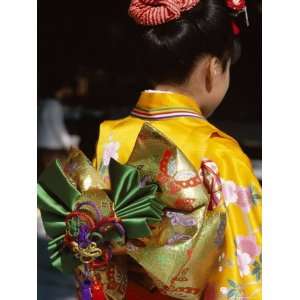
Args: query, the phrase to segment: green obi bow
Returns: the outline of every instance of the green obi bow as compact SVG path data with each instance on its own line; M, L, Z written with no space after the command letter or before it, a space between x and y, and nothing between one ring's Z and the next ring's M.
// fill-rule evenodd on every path
M142 187L137 168L131 166L122 165L111 158L109 169L112 190L108 192L92 188L81 192L77 188L76 183L71 179L75 177L76 170L68 174L71 164L75 165L74 159L65 166L66 174L60 161L56 160L43 172L39 179L37 192L38 196L38 206L41 212L46 233L52 239L48 245L52 265L62 271L69 272L82 262L90 258L102 260L103 251L101 249L104 243L120 241L120 238L126 239L135 239L149 236L151 232L150 225L161 221L164 205L156 200L157 185L152 183ZM85 169L92 171L92 165L80 150L72 150L71 157L75 157L75 161L85 165ZM74 252L70 246L70 240L82 245L80 251L83 256L78 254L74 256ZM82 251L87 249L89 243L94 243L92 251ZM101 204L106 203L110 209L102 209ZM99 256L91 256L93 251L97 253L97 249ZM100 225L110 228L102 231ZM97 199L93 199L96 193Z
M207 282L207 278L221 253L226 221L225 212L219 210L212 211L208 210L210 196L203 183L204 173L200 177L198 172L178 147L160 132L146 122L141 129L130 157L124 166L111 158L108 168L103 163L99 171L95 169L81 151L72 149L65 162L55 161L40 176L38 184L38 203L46 232L51 239L49 243L50 258L52 265L64 272L75 271L81 290L81 299L103 299L124 300L126 292L127 272L121 257L111 261L113 253L122 248L126 248L126 253L144 270L161 292L174 298L184 297L194 300L198 299ZM105 296L101 295L97 298L93 293L100 290L101 285ZM109 177L110 189L105 189L108 185L105 179Z

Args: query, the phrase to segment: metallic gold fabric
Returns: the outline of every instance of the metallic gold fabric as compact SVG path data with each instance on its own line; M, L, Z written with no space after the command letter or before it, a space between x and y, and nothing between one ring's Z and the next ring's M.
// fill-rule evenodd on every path
M158 131L146 124L141 129L132 153L127 164L138 166L142 176L151 182L157 181L161 190L158 194L160 201L166 204L165 216L160 224L156 226L152 237L143 240L147 246L140 248L129 245L129 255L137 261L154 281L163 293L179 299L197 299L204 287L206 278L219 254L222 243L215 243L219 231L225 228L225 216L219 213L206 214L209 198L206 190L197 172L180 150ZM195 261L199 265L199 269L191 268ZM177 277L182 277L184 272L184 285Z
M131 156L126 165L122 165L111 159L108 165L111 191L105 191L99 186L100 178L83 154L77 150L71 151L69 159L64 163L63 171L57 161L42 173L40 184L49 188L52 196L44 197L42 192L38 193L40 207L43 213L55 213L58 217L49 223L45 223L46 230L50 233L49 229L58 224L63 223L60 234L67 230L72 234L73 230L77 231L76 224L64 224L65 217L71 212L77 212L79 203L90 201L108 216L116 214L126 229L128 254L141 266L153 280L161 292L180 299L195 299L199 297L205 285L205 281L221 249L223 242L225 223L225 214L213 211L207 212L209 196L204 186L203 180L182 152L162 134L151 126L145 124L141 129ZM91 270L104 288L106 294L117 300L125 297L127 276L123 265L115 263L123 259L119 257L114 259L107 267ZM51 233L52 240L48 246L55 257L53 265L62 270L66 270L68 261L71 269L80 263L75 259L64 245L65 236ZM74 256L82 261L93 259L91 255L95 252L96 257L101 255L102 251L98 249L96 243L92 243L89 247L81 248L76 244L73 248ZM79 211L86 213L96 221L98 217L93 207L85 206ZM111 242L114 247L122 246L125 241L118 242L112 237ZM60 204L69 203L67 212ZM142 244L138 247L134 239L138 238ZM77 271L78 277L83 264L80 264ZM85 184L89 177L89 189ZM195 263L199 265L199 269L194 268ZM69 193L71 198L67 201ZM162 208L164 212L162 217Z
M179 209L186 211L192 211L198 207L208 203L208 195L206 190L200 179L197 171L191 164L181 151L161 133L157 131L146 123L141 130L137 139L135 146L127 164L139 167L140 174L147 179L158 183L160 187L160 191L158 194L159 200L170 208Z
M93 189L102 189L105 185L102 177L98 173L92 166L90 162L80 151L76 151L76 149L71 150L69 153L67 158L64 162L64 172L68 177L82 192L87 191Z
M189 216L198 211L210 201L212 210L207 214L207 221L204 222L212 234L219 226L219 237L215 241L221 248L220 255L215 252L218 248L208 239L204 239L206 230L201 230L200 238L197 233L198 228L191 227L188 234L179 226L170 226L172 217L164 218L162 223L153 229L153 237L145 240L146 248L138 247L128 244L129 252L146 270L163 293L167 293L175 298L184 299L199 299L200 293L204 300L245 299L253 300L261 299L261 188L253 173L250 161L240 148L235 140L212 125L204 119L188 117L182 117L148 121L135 117L129 116L123 119L112 121L107 121L101 124L100 133L94 165L104 177L105 186L109 188L109 178L107 178L107 162L111 156L121 163L132 162L132 157L142 166L141 171L147 173L153 178L155 171L151 172L152 160L156 158L144 156L148 163L143 162L138 155L133 152L143 138L139 136L140 131L144 124L148 124L166 137L168 141L176 145L182 152L199 175L207 191L201 186L199 191L202 201L199 208L190 206L191 202L184 200L177 203L182 203L183 207L190 207L190 210L179 209L179 213ZM143 92L136 107L151 111L190 109L198 113L202 112L194 100L183 95L171 93L158 93ZM211 260L204 263L203 256L197 257L198 251L190 251L190 261L184 253L190 245L200 250L203 246L207 251L207 256L212 255ZM176 186L170 186L169 181L175 176L165 176L163 171L160 179L164 181L168 190L177 191ZM153 145L150 151L148 146L143 148L142 152L162 154L161 150ZM188 239L184 241L184 237L173 235L178 230L180 234L193 235L193 246ZM215 214L218 221L226 218L224 245L222 247L222 229L225 225L223 221L213 222ZM169 194L163 201L173 209L174 198ZM178 247L178 258L173 251L163 251L164 247L171 249ZM165 243L173 236L170 241L174 243L171 247ZM149 251L156 254L150 258ZM207 273L202 271L202 267L207 268ZM199 290L190 289L198 286ZM204 196L209 193L209 199ZM167 154L165 158L170 161ZM176 265L172 264L175 259ZM179 292L178 288L184 289ZM169 268L171 272L165 271ZM177 263L181 265L181 270Z
M101 257L103 252L100 248L106 239L114 246L125 244L125 230L127 239L135 239L151 235L150 224L159 223L162 217L164 205L159 202L156 196L158 185L149 183L141 186L139 173L135 167L127 165L122 165L111 159L109 171L112 189L109 193L99 188L100 178L91 164L80 150L72 150L62 169L60 161L55 161L40 175L38 187L38 205L40 209L46 232L52 239L48 246L51 253L51 261L53 265L62 271L72 270L74 266L73 260L74 256L83 263L92 262L94 258ZM123 224L116 225L122 238L118 237L118 233L108 229L100 233L101 221L105 221L104 217L110 217ZM98 247L87 235L97 237ZM70 268L65 264L66 260L61 259L70 257ZM89 178L89 188L85 185ZM110 229L116 228L111 223ZM83 246L78 248L78 242Z

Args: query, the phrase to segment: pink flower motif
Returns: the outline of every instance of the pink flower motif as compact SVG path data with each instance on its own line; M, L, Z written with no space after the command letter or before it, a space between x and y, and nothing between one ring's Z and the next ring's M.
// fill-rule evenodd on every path
M249 212L250 209L252 204L252 196L250 188L242 188L238 187L237 190L237 197L238 195L237 203L241 208L244 212Z
M250 274L250 269L249 265L251 264L251 258L248 253L244 253L238 250L237 252L237 256L238 264L240 272L241 277L246 276Z
M251 235L249 236L240 236L236 238L237 248L237 258L241 276L245 276L250 274L250 264L251 264L255 261L255 257L259 256L260 250L260 249L257 244L255 236Z
M111 158L115 159L116 161L119 157L118 152L120 145L118 142L110 142L104 146L103 155L103 164L104 166L108 166Z
M240 236L236 238L237 248L239 250L244 253L247 253L250 257L252 261L254 261L256 256L258 256L260 252L260 249L256 242L256 239L254 235L249 235L251 236Z
M225 179L222 183L222 190L224 197L225 204L228 205L232 203L236 203L238 199L238 195L237 192L238 188L234 182L230 181L225 181Z

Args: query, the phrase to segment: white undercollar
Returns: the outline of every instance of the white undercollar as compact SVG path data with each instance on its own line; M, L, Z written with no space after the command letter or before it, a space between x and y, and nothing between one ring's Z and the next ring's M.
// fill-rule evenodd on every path
M174 92L168 91L154 90L146 90L143 92L152 93L161 93L174 94Z

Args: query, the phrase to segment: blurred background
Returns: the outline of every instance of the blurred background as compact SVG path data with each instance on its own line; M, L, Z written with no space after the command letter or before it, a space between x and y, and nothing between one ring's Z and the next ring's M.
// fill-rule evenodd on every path
M81 148L89 158L93 158L101 120L119 118L127 115L137 100L140 92L146 87L140 78L136 78L132 68L130 58L134 45L130 37L135 35L134 29L127 15L127 11L130 1L126 0L77 2L63 1L38 0L38 142L38 174L53 157L64 157L67 148L73 145ZM242 30L240 40L242 48L241 57L232 68L230 89L221 105L209 121L238 140L243 149L252 160L256 175L261 181L261 1L248 1L248 10L251 27L245 27L244 16L239 16L238 21ZM38 300L58 299L75 299L72 279L53 270L49 265L46 247L47 241L38 215Z

